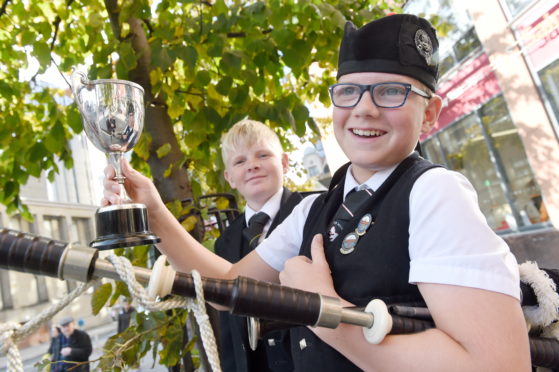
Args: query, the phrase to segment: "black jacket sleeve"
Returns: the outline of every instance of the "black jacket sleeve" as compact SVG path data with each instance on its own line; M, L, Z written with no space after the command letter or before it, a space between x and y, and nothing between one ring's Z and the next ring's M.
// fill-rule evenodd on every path
M79 330L74 330L73 334L70 336L69 347L71 348L71 352L66 358L67 360L74 361L88 361L89 357L92 352L92 346L91 341L89 336L86 332Z

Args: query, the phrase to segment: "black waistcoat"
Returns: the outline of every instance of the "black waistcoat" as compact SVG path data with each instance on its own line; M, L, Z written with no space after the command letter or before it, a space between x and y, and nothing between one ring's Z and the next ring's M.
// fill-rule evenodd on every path
M288 331L279 331L268 333L258 344L257 350L253 352L249 348L246 318L230 314L226 312L220 312L220 356L223 372L265 372L269 371L280 372L288 372L293 370L290 352L290 343ZM238 261L251 251L248 244L241 231L246 227L245 214L241 213L222 234L215 244L215 253L233 263ZM272 222L267 234L268 235L290 214L292 210L302 199L301 194L284 189L280 204L280 209ZM268 344L270 339L274 340L274 345Z
M416 286L408 284L409 268L408 238L409 218L409 196L415 180L424 172L435 166L414 153L402 162L372 196L367 200L334 241L330 242L326 231L343 199L343 188L348 164L337 172L328 193L320 196L312 206L305 226L300 254L310 257L310 244L313 236L318 233L322 233L324 237L326 257L331 269L336 291L343 298L358 306L365 306L373 299L378 298L388 303L408 303L421 302L422 298ZM304 326L291 329L292 355L296 371L358 371L361 370L335 350L323 342ZM349 232L354 231L361 218L368 213L372 215L373 222L365 235L360 238L353 252L345 255L339 252L343 239ZM303 338L306 345L302 350L300 342Z

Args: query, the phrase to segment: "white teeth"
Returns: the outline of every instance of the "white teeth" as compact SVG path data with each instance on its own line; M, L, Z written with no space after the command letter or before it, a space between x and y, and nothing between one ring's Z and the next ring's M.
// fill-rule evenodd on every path
M377 137L382 135L382 132L378 130L370 130L356 129L352 129L353 133L360 136L373 137Z

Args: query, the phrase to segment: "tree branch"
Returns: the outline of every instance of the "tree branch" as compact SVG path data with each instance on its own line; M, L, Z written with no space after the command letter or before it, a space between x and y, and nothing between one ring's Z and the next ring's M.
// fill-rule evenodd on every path
M142 19L142 20L148 29L150 35L153 34L153 27L148 19Z
M6 13L6 9L8 4L11 0L4 0L4 1L1 8L0 9L0 17L4 14Z
M119 22L119 12L117 0L105 0L105 6L107 10L112 30L115 37L118 41L121 41L121 28Z
M53 24L54 26L54 34L53 34L51 43L50 48L51 52L53 51L54 47L57 37L61 20L62 19L58 16L57 16ZM74 0L68 0L66 4L67 7L70 7Z
M246 37L246 33L242 31L240 32L233 32L227 33L227 37L230 38L242 38ZM263 35L270 33L274 30L270 28L263 31L262 32Z
M205 97L205 95L201 93L196 93L188 91L180 90L175 90L176 93L179 93L191 95L203 97Z

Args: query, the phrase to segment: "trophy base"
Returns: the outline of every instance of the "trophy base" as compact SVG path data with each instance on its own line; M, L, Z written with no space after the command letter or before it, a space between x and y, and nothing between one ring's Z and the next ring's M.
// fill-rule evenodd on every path
M146 207L142 204L119 204L99 208L96 213L97 239L91 242L89 246L100 250L104 250L152 244L158 243L161 239L149 231L147 213Z

